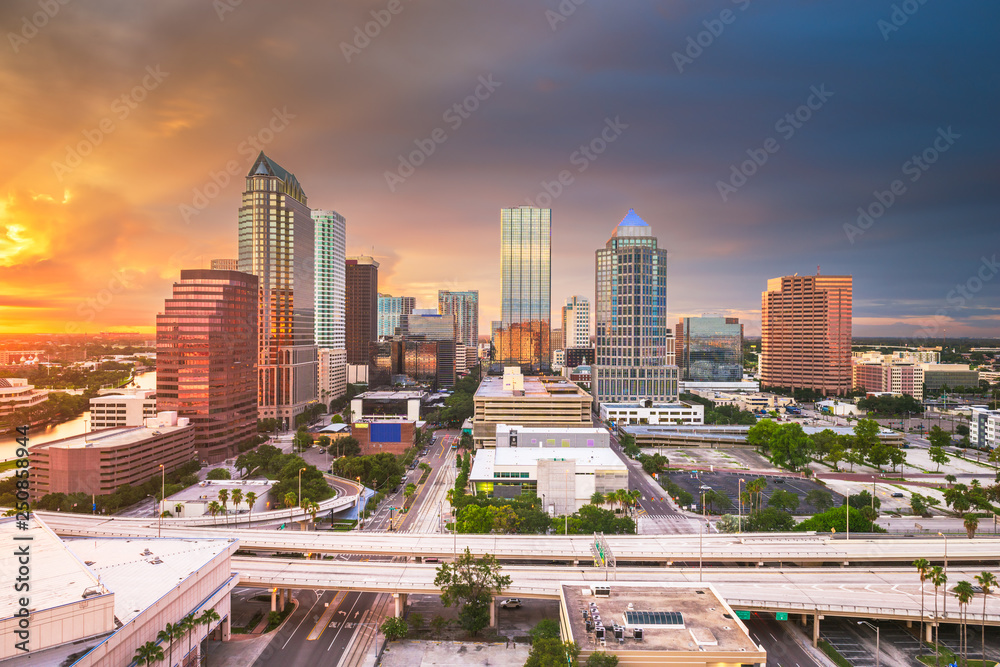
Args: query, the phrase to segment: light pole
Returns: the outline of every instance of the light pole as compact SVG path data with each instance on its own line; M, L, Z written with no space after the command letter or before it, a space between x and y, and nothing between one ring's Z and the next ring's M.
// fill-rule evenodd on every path
M158 508L158 538L161 537L161 532L163 508L163 504L165 500L165 468L163 464L159 464L161 471L161 493L160 504Z
M703 535L704 525L699 521L699 582L703 581L702 580L703 570Z
M849 540L849 518L850 516L849 511L850 507L849 502L849 498L850 494L848 490L845 496L845 504L846 526L846 540Z
M746 481L743 479L739 479L738 488L739 515L738 522L738 533L742 533L742 486Z
M367 507L367 501L366 499L363 509L360 505L360 498L364 498L364 487L361 486L360 475L355 478L358 482L359 488L359 510L360 526L360 530L363 530L364 526L364 513Z
M943 573L947 582L948 553L947 540L947 536L940 532L939 531L938 535L944 538L944 568ZM944 598L942 614L946 616L947 602L948 597L946 588Z
M880 627L871 623L867 621L862 620L856 622L860 625L864 624L872 628L876 631L876 651L875 655L876 659L876 667L880 667Z

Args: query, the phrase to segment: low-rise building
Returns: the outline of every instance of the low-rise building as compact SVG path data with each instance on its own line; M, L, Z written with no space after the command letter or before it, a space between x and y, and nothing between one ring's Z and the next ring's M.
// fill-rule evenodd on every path
M925 396L930 397L940 395L945 388L968 387L978 387L979 381L979 371L970 369L968 364L919 364L923 368Z
M175 412L164 412L146 421L146 425L138 427L120 427L91 432L29 447L29 459L33 473L29 478L32 497L36 499L50 493L80 493L100 495L112 494L122 484L140 484L161 473L161 465L169 472L194 459L195 428L184 418L178 418Z
M7 416L18 410L35 407L45 402L48 398L46 391L36 390L34 386L29 384L25 378L0 378L0 417Z
M270 497L270 490L273 484L272 480L205 480L168 497L160 503L160 511L177 518L190 517L200 517L210 513L210 506L213 501L222 504L219 491L226 490L227 502L220 515L220 521L226 521L225 517L240 516L246 514L265 512L271 509L273 503ZM233 492L239 490L242 497L238 506L233 499ZM254 505L250 508L247 493L254 493Z
M504 377L484 377L474 397L473 436L477 448L495 446L497 424L504 424L531 427L553 427L558 428L589 427L593 425L591 414L593 400L591 395L572 382L560 377L523 376L518 367L509 367L504 370Z
M704 447L713 448L736 447L751 447L747 443L747 434L751 426L728 425L674 426L662 425L629 425L620 429L634 438L638 447L643 448L678 447ZM880 441L888 445L900 447L904 444L904 436L899 432L880 427L878 434ZM803 426L802 430L809 436L828 429L838 435L853 435L853 427L841 426Z
M113 390L107 393L103 393L90 399L90 430L94 431L109 428L128 426L132 427L141 426L145 423L145 419L156 416L156 395L154 391L140 389L126 389L124 390Z
M362 456L383 453L402 454L415 444L416 422L398 419L384 419L373 421L354 422L351 427L352 435L358 440Z
M686 424L691 425L704 423L704 406L700 404L683 402L671 403L656 403L649 401L638 403L601 403L600 408L600 414L602 421L620 426L628 424Z
M682 393L688 392L692 393L709 392L734 393L759 393L759 382L755 380L744 380L737 381L679 381L679 391Z
M984 406L972 406L969 425L969 440L971 445L978 448L995 448L1000 446L1000 410L991 410Z
M527 448L534 447L587 447L608 448L610 444L610 434L605 428L544 428L513 426L499 423L496 428L496 448L515 447Z
M863 416L867 413L859 409L857 405L849 401L831 400L820 401L815 403L815 408L825 414L829 414L837 416Z
M470 482L476 494L505 498L516 497L524 493L535 495L542 500L547 512L552 516L562 516L572 514L588 503L595 492L606 493L628 488L628 470L625 464L610 448L568 447L507 447L478 451L474 459L470 475Z
M375 421L380 420L397 421L403 419L409 421L418 421L420 417L421 402L429 396L428 392L421 390L409 391L370 391L355 396L351 401L351 415L356 420Z

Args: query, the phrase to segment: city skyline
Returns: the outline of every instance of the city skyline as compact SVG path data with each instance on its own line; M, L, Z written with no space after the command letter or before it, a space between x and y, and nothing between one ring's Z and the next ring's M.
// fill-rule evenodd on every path
M383 292L414 295L421 306L433 305L438 290L479 290L482 336L500 313L500 263L487 249L496 240L495 209L529 203L553 209L552 305L576 293L593 299L589 252L603 240L605 223L628 209L661 221L679 297L671 303L670 319L713 311L741 319L751 336L760 335L758 293L773 276L815 272L854 276L856 335L998 336L994 223L1000 204L993 185L998 142L990 112L997 99L996 44L966 25L995 25L1000 7L973 3L925 4L898 26L889 5L851 1L834 7L788 2L769 6L742 1L711 6L659 5L628 9L593 1L563 17L557 4L507 3L501 7L408 6L361 49L353 42L372 17L368 8L302 3L294 13L270 6L233 5L230 12L188 1L124 14L111 2L64 5L29 38L19 32L36 7L11 2L0 8L0 22L9 29L0 67L11 94L3 106L12 132L1 138L5 156L0 203L0 333L128 330L152 333L156 309L182 268L209 268L210 259L237 255L231 232L244 173L260 149L294 170L313 199L354 221L346 253L373 255L380 263ZM523 33L531 48L498 38L505 30ZM101 50L77 39L83 33L101 36ZM277 81L266 93L258 85L261 76ZM445 41L471 58L454 59Z

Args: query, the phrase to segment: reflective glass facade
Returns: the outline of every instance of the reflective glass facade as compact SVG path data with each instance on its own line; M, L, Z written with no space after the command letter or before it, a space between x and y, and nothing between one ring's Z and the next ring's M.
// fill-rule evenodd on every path
M479 308L479 291L456 291L438 290L438 312L443 315L450 315L454 318L456 342L471 347L478 346L479 324L478 320Z
M261 418L278 418L287 428L308 404L317 401L318 361L315 340L315 229L305 194L295 176L270 159L262 151L248 173L239 214L239 266L241 271L257 276L259 283L258 349L258 413Z
M501 251L502 273L501 296L501 325L494 333L495 360L511 365L519 365L530 370L550 367L551 355L550 330L551 290L551 210L524 206L501 210Z
M346 393L347 379L346 367L345 296L346 220L338 212L327 210L313 210L311 214L315 224L315 336L319 354L319 381L318 388L320 398L325 404Z
M743 352L743 326L736 318L714 317L682 318L678 323L676 334L678 364L683 381L704 381L737 382L742 380Z
M386 294L378 294L377 309L377 335L379 339L392 337L397 334L405 335L407 328L407 318L413 311L415 307L415 298L403 296L397 297ZM399 332L395 331L398 327Z
M667 324L667 251L659 247L649 225L630 210L615 230L604 248L596 251L595 358L592 386L596 400L601 403L612 403L648 400L663 402L677 400L678 369L675 363L673 334Z

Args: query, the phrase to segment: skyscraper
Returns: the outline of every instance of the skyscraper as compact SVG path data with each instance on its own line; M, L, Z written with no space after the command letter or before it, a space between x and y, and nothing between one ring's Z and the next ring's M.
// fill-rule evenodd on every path
M501 250L502 272L500 327L494 329L494 344L497 361L510 365L516 364L532 370L549 369L551 358L550 331L551 286L551 210L525 206L501 209Z
M851 342L852 338L852 277L848 275L832 276L803 276L793 275L768 280L767 290L762 293L762 337L760 361L761 386L791 389L811 389L824 395L847 394L852 388Z
M295 416L317 399L318 363L314 334L315 304L314 245L315 237L314 224L305 194L296 177L261 152L248 173L239 214L239 265L241 271L257 276L259 292L258 307L258 413L260 418L277 418L285 429L293 426Z
M393 337L398 327L400 335L405 335L407 330L407 318L413 311L415 307L415 298L404 296L395 297L391 295L379 293L377 303L377 335L379 339Z
M648 400L664 402L677 400L678 369L675 364L674 340L667 324L667 251L659 247L649 225L630 209L603 248L596 251L596 358L593 367L593 392L599 404Z
M743 376L743 326L737 318L703 316L682 318L678 323L676 333L676 347L681 380L688 381L715 382L740 382Z
M237 446L256 434L257 414L257 385L258 281L255 276L240 272L221 270L181 270L180 281L173 284L173 297L166 299L163 313L157 315L157 410L176 411L180 416L189 418L196 429L194 445L200 459L212 463L221 461L237 453Z
M590 337L590 302L583 296L572 296L566 300L566 305L562 307L563 348L591 348Z
M335 211L325 210L312 210L312 216L315 226L315 308L316 314L315 335L319 359L318 389L320 398L325 405L346 393L347 381L347 365L345 324L346 222L344 217Z
M438 295L438 312L442 315L449 315L453 317L455 322L455 336L456 342L472 348L478 345L479 328L478 317L479 312L478 291L461 291L439 290Z
M369 256L359 256L346 259L346 337L347 363L354 365L368 365L370 361L370 343L377 341L378 273L379 263Z
M210 268L214 270L224 270L239 271L239 263L238 259L211 259Z

